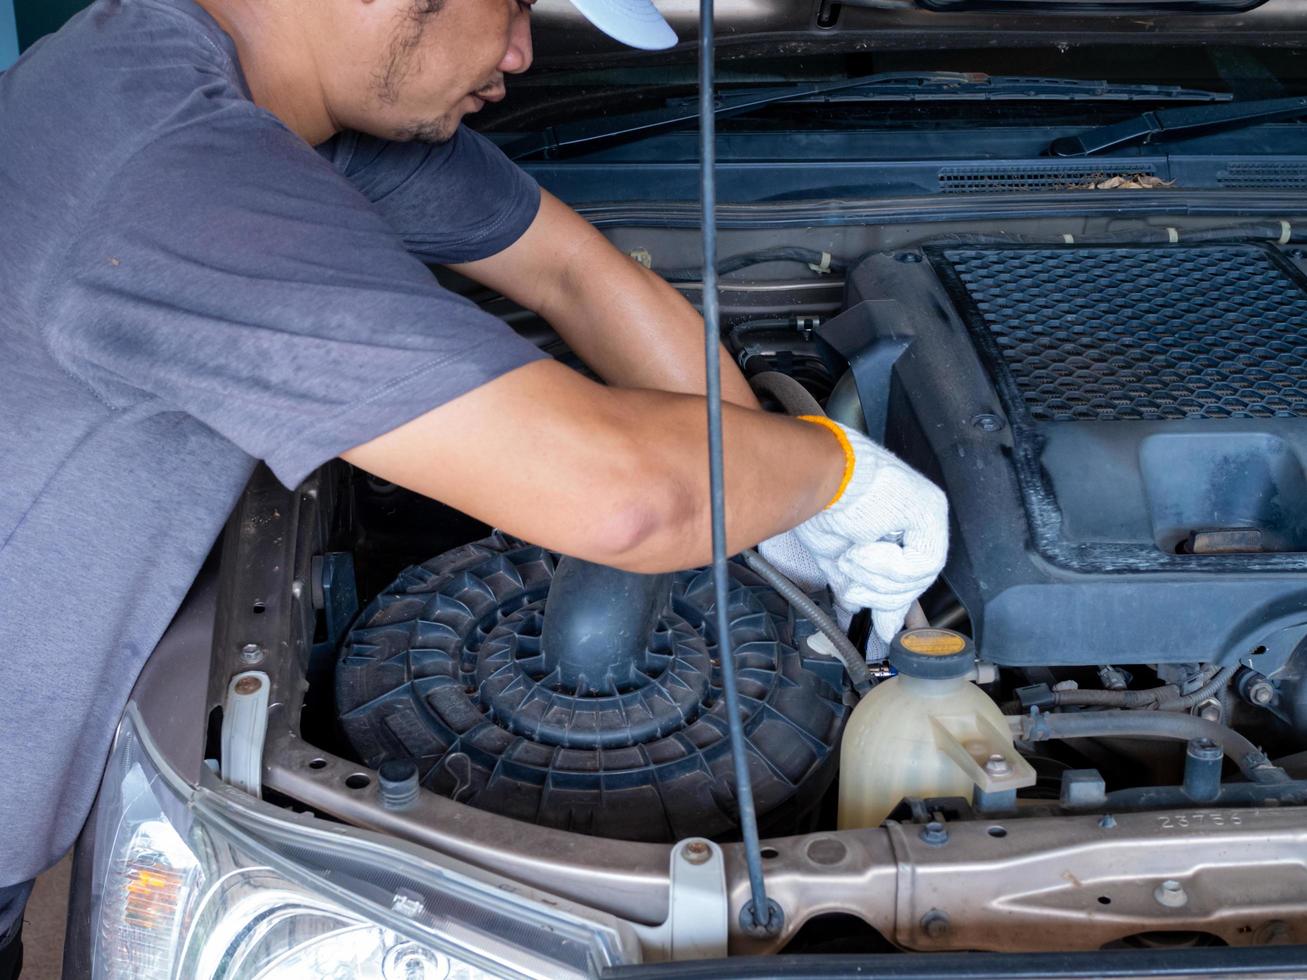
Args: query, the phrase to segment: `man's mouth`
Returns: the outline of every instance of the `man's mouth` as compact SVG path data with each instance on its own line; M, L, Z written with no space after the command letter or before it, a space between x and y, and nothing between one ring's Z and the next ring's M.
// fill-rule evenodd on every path
M496 103L502 101L506 95L506 90L504 87L496 86L490 88L479 90L471 94L483 102Z

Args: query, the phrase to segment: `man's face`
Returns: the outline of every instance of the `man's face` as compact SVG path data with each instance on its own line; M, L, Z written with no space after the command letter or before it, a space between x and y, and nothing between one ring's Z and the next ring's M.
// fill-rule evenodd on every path
M364 37L356 36L349 55L354 67L367 75L366 85L353 87L339 121L346 126L388 139L442 142L452 137L463 116L505 96L504 74L525 72L532 60L529 13L533 0L372 0L373 14L384 15Z

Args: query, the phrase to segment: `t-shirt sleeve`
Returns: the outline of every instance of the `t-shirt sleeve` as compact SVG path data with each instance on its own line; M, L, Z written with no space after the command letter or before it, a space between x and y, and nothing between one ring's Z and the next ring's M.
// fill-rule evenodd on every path
M339 171L372 202L411 252L428 262L443 264L472 261L496 254L511 245L526 231L539 210L540 190L536 182L485 137L461 125L452 138L443 144L395 143L352 132L342 133L320 149Z
M543 355L499 320L441 287L368 201L317 154L271 120L241 116L168 134L141 150L106 183L99 203L86 214L69 254L47 279L44 325L53 356L114 408L182 411L191 415L270 467L291 487L324 462Z

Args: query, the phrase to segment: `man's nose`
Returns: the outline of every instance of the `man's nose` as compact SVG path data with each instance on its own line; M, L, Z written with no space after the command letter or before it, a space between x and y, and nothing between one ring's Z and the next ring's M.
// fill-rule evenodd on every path
M533 58L529 11L519 9L515 12L510 27L509 44L498 68L502 73L520 73L526 71L531 65Z

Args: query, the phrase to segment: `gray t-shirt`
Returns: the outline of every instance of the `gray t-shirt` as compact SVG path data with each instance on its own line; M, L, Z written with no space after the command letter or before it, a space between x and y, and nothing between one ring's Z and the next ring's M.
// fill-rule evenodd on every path
M184 596L258 459L290 487L331 458L541 355L499 321L438 286L423 262L469 261L499 252L520 237L539 209L539 188L484 139L464 128L445 146L399 145L348 134L315 151L250 100L231 41L193 0L99 0L0 78L0 695L0 887L26 879L52 863L70 845L89 811L113 731L135 677Z

